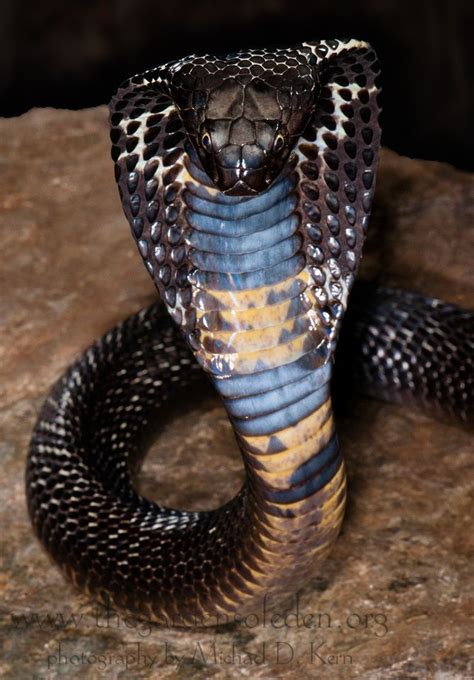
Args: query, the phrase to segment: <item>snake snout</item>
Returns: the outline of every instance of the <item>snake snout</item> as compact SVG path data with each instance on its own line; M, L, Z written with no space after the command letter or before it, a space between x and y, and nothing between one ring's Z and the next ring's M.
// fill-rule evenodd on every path
M272 180L266 168L266 153L256 144L247 144L243 146L228 144L219 151L215 158L215 174L214 181L224 193L232 195L250 195L260 192L268 187Z

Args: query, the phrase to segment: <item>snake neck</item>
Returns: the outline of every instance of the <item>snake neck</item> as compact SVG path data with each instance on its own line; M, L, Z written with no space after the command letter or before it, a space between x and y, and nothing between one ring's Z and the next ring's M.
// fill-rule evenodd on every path
M211 377L232 422L247 470L246 511L252 516L249 525L253 527L238 559L245 563L245 553L254 555L249 570L252 602L266 589L293 588L291 575L314 571L315 559L326 555L338 533L342 519L345 494L345 477L333 420L330 395L332 364L330 350L331 332L321 322L302 247L294 190L295 178L290 174L276 182L269 191L249 200L225 196L205 185L197 167L191 163L189 169L196 182L189 182L185 197L187 208L189 257L195 268L192 278L197 330L191 343L197 359ZM288 547L281 558L282 539Z

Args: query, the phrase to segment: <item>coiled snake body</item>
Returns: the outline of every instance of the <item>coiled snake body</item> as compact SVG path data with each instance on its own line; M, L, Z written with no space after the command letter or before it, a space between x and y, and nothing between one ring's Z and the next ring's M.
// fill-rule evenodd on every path
M72 580L100 600L149 619L183 625L221 621L231 614L255 611L268 595L282 597L302 585L329 552L341 526L345 497L345 476L331 409L330 382L338 332L358 266L371 208L379 143L378 62L369 44L354 40L326 40L287 49L244 51L227 57L188 57L133 77L119 88L111 103L112 151L122 203L142 258L164 302L138 313L111 331L83 355L58 382L41 411L32 440L27 470L27 496L33 525L50 554ZM200 378L199 365L209 375L229 414L245 464L246 482L239 495L219 509L207 512L182 512L158 506L137 493L131 479L161 405ZM465 347L472 332L472 316L448 304L386 290L377 293L359 315L360 374L374 389L414 393L426 401L443 402L466 419L472 416L472 362L452 351L453 341ZM450 381L429 372L437 351L449 371ZM417 348L417 333L432 351L410 360Z

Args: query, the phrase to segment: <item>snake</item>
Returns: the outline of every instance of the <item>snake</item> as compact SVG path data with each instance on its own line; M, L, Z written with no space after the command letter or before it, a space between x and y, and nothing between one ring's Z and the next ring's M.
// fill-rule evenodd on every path
M372 206L380 142L380 65L372 45L356 39L306 41L296 46L246 50L224 55L190 55L135 75L121 85L110 102L112 156L122 205L142 260L158 291L159 300L111 329L76 360L53 387L38 416L28 455L25 483L29 513L36 535L63 574L88 596L128 614L175 626L210 625L257 611L268 601L283 601L314 576L336 541L344 516L346 476L331 403L331 380L342 322L357 273ZM466 421L474 419L473 314L440 300L381 287L366 298L349 304L355 330L349 341L358 381L376 396L404 402L409 398L446 409ZM196 512L164 507L138 493L136 477L167 403L180 405L189 393L198 393L204 376L218 394L230 420L243 460L246 481L235 497L217 509Z

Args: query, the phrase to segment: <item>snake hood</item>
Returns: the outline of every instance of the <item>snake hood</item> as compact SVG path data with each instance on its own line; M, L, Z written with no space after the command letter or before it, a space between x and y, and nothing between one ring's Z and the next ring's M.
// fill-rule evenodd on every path
M277 50L273 53L252 54L251 62L244 51L224 58L208 56L182 62L174 69L170 84L171 92L188 135L209 177L223 193L234 195L252 195L265 190L281 172L295 143L307 125L316 107L319 85L318 74L312 63L312 54L294 50L294 55L288 55L288 50Z

